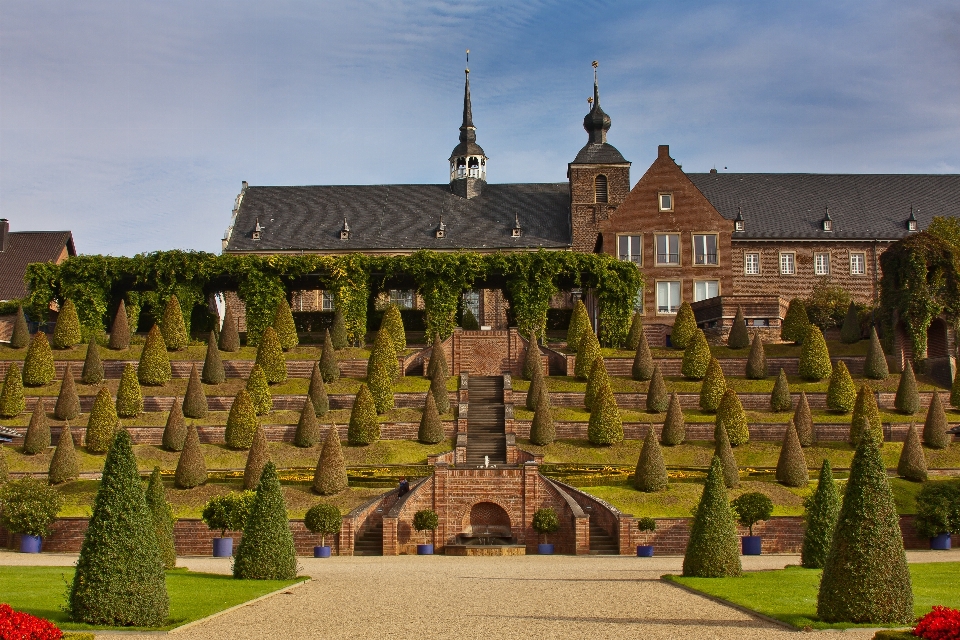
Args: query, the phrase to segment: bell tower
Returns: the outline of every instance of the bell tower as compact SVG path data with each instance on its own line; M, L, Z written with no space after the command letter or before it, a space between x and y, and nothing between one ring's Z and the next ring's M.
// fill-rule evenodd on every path
M450 182L451 190L458 196L469 199L480 195L486 183L486 168L487 158L483 150L476 142L476 128L473 124L469 76L469 50L467 50L467 67L465 71L465 86L462 124L460 128L459 144L454 148L449 159L450 165Z

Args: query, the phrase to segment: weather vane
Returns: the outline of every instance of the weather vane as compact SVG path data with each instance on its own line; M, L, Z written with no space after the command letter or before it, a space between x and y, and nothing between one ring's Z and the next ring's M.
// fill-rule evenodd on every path
M469 56L470 50L466 48L466 66L467 68L465 69L466 73L469 73Z

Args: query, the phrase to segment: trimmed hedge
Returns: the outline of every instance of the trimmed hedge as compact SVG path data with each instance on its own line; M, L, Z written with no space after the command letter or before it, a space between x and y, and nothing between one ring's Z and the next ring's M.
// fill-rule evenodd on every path
M584 400L584 405L588 412L595 406L598 392L604 384L610 385L610 379L608 374L602 357L598 357L592 365L585 389Z
M149 480L146 492L146 501L150 513L163 567L167 570L174 569L176 565L176 553L174 543L173 527L175 522L171 506L166 500L159 467L154 467Z
M950 405L956 408L960 408L960 367L957 367L957 372L954 378L953 384L951 388Z
M843 360L839 360L831 373L826 399L828 409L835 412L846 413L850 412L854 407L856 399L857 390L852 378Z
M296 347L299 343L297 330L290 306L285 296L281 296L274 315L272 327L275 331L283 351L287 351Z
M661 413L665 411L669 405L669 398L663 377L660 371L659 364L655 364L651 381L648 386L646 401L646 407L648 412L657 413Z
M743 349L750 345L750 337L746 325L742 308L738 305L737 310L727 342L727 346L732 349Z
M795 298L790 300L789 304L781 329L781 340L792 342L799 344L805 342L807 334L811 325L803 300Z
M243 490L250 490L255 489L259 481L265 465L269 460L265 431L262 425L257 425L249 451L245 466L243 478Z
M666 415L661 433L661 444L668 446L673 446L682 444L685 439L685 418L677 396L676 392L671 393Z
M461 326L465 331L475 331L480 330L479 322L470 309L466 309L462 315Z
M946 432L949 427L942 402L938 391L934 391L926 416L923 431L923 443L934 449L944 449L948 447L953 439L953 435Z
M609 381L598 390L595 409L591 413L588 428L588 439L592 444L605 445L613 445L623 441L624 436L621 416Z
M682 375L687 378L699 380L703 379L712 356L706 337L702 330L696 329L694 335L690 338L684 351L681 368Z
M331 335L329 330L325 331L324 343L318 364L324 383L332 383L336 381L340 378L340 372Z
M368 445L380 440L380 426L373 397L366 384L361 384L352 408L348 430L348 442L352 445Z
M16 316L9 343L10 348L15 349L21 349L27 347L30 342L30 336L28 327L22 306L18 306Z
M126 312L124 300L121 299L111 325L108 347L113 350L124 350L129 347L131 338L131 330Z
M638 348L643 331L643 314L639 312L635 312L632 317L630 326L626 340L625 348L635 350Z
M442 368L444 379L449 379L449 370L439 336L435 335L433 340L430 357L427 368L427 377L432 378L438 366Z
M537 400L541 389L545 384L543 373L538 371L531 380L527 392L525 400L525 406L527 410L534 411L537 405Z
M793 416L793 420L801 446L806 447L812 446L815 440L815 435L810 408L806 397L805 392L801 391L799 400Z
M184 446L187 435L187 429L179 398L175 397L166 422L162 437L162 445L164 449L171 451L182 451Z
M23 453L27 455L34 455L45 451L51 444L51 434L46 414L42 400L38 399L34 406L26 432L24 436Z
M228 415L224 437L226 445L233 449L246 449L251 446L255 432L259 424L254 404L247 390L241 389L236 395Z
M259 364L254 364L252 368L246 383L246 390L249 395L253 407L257 415L264 415L270 412L272 408L272 398L267 378L262 368Z
M304 402L299 418L293 441L294 446L305 448L314 447L320 440L322 435L320 426L315 413L313 404L309 397Z
M645 438L638 460L635 471L633 484L636 489L646 492L656 492L666 490L668 485L668 476L661 449L657 439L655 430L651 425Z
M572 313L567 334L567 350L576 353L585 334L592 331L590 319L585 305L582 300L577 300Z
M536 336L536 332L532 331L527 342L527 347L525 351L525 356L522 371L522 377L526 380L531 380L534 374L535 369L543 370L542 359L542 353L537 342Z
M48 471L48 477L50 484L60 484L78 478L80 473L80 464L69 423L66 423L59 436L58 443L51 460Z
M333 348L339 350L347 347L349 343L344 314L340 309L335 309L333 318L332 327L330 331Z
M268 383L273 384L284 382L287 376L286 364L280 339L273 327L268 326L261 336L257 349L255 363L261 367Z
M140 384L151 386L162 386L171 379L171 367L166 344L158 326L154 325L148 333L140 358L137 373Z
M171 351L179 351L185 348L189 344L189 339L180 303L176 295L172 295L167 302L165 307L160 325L160 330L167 349Z
M900 477L916 482L922 482L926 480L928 475L926 462L922 444L915 423L911 423L898 461L897 472Z
M714 456L709 469L701 498L696 511L684 557L682 575L689 577L728 577L740 575L742 571L736 527L722 479L723 471L720 459Z
M268 462L265 466L243 530L243 534L233 564L233 576L239 579L290 580L296 577L297 562L293 539L287 516L286 506L274 462Z
M336 506L331 504L320 503L310 508L305 514L304 523L305 527L313 533L321 535L321 544L325 546L325 539L327 535L334 535L340 532L342 525L342 515L340 511Z
M601 348L596 335L591 331L586 331L583 335L579 346L576 353L574 372L575 377L579 380L584 380L588 379L590 371L596 358L601 357Z
M341 492L348 487L348 480L345 462L336 426L331 425L324 441L315 471L313 483L313 490L320 495L333 495Z
M695 317L689 302L683 301L678 309L670 335L670 341L672 346L676 349L681 350L685 350L689 345L698 330Z
M934 482L926 484L921 488L916 498L916 504L917 516L915 522L917 532L923 537L931 538L944 533L953 533L960 530L960 486L955 480L947 482Z
M422 414L418 432L418 441L424 444L436 444L443 441L445 436L442 422L440 419L434 395L429 392L426 396L424 409Z
M393 385L398 375L398 363L389 333L381 329L377 333L367 367L367 382L370 393L373 399L377 414L383 414L394 407Z
M841 328L840 335L841 342L847 344L853 344L860 341L862 337L861 328L858 310L854 302L851 301L846 314Z
M92 385L101 383L104 378L104 372L102 363L99 352L99 346L92 335L89 341L81 374L81 381L83 384Z
M714 440L715 444L714 458L719 459L722 465L723 480L724 484L727 488L733 488L739 485L739 472L737 463L732 450L727 432L725 428L722 424L717 424L715 428Z
M531 426L530 435L530 439L533 444L541 446L547 446L553 443L556 436L556 432L549 400L549 395L546 391L545 387L541 385L537 394L537 402L536 409Z
M180 454L174 476L174 486L179 489L190 489L203 484L207 482L208 478L204 457L200 445L198 433L195 424L188 427L183 449Z
M806 527L801 552L801 563L802 567L818 569L823 568L829 551L840 508L840 498L829 461L825 458L820 469L817 487L813 495L805 499L805 516Z
M217 347L216 335L214 331L210 331L207 340L207 346L200 380L206 384L213 385L222 384L226 379L224 366Z
M6 460L6 454L5 454L2 446L0 446L0 485L4 484L8 481L9 477L9 471L8 466Z
M431 381L429 393L434 397L435 402L438 413L444 414L450 411L450 402L447 387L447 378L444 374L444 368L440 367L434 371Z
M316 416L322 416L326 414L329 409L329 399L320 368L318 363L314 363L312 371L307 395L312 402L314 411Z
M746 373L745 375L747 379L756 380L765 379L767 376L767 366L764 346L758 331L754 336L746 365Z
M52 338L53 347L57 349L69 349L79 344L82 340L80 325L75 305L72 300L67 299L59 311Z
M22 375L23 384L28 387L36 387L48 385L55 379L55 371L53 355L46 336L41 330L34 334L24 360Z
M144 404L142 391L138 381L136 369L131 362L125 365L119 384L116 401L116 412L119 417L131 418L139 416L143 412Z
M770 402L771 410L776 413L789 411L792 407L792 400L787 377L783 368L781 368L771 394Z
M822 333L816 325L810 325L806 338L804 339L799 360L799 373L804 380L813 381L820 381L831 375L833 369L828 349Z
M885 380L889 375L888 363L878 336L875 327L871 326L868 347L864 365L864 376L869 379L878 380Z
M809 482L809 475L804 454L794 425L791 419L786 428L776 469L776 478L779 483L789 487L799 488L806 487Z
M883 436L881 418L873 390L864 384L857 395L850 427L850 445L857 447L864 432L869 432L875 441L882 446Z
M748 492L740 495L730 502L735 519L741 526L748 527L750 536L753 535L752 527L758 523L769 519L773 511L773 504L770 498L761 492Z
M65 371L59 392L54 412L55 417L60 420L72 420L78 417L81 413L80 400L76 388L71 363L68 362Z
M397 306L391 305L385 309L381 322L380 330L385 330L390 337L396 356L401 356L406 349L407 345L406 340L406 334L402 316Z
M702 411L710 413L716 412L719 407L722 397L726 390L726 381L719 361L715 358L711 357L701 387L699 397L699 404Z
M218 344L219 350L226 352L237 352L240 348L240 341L237 316L230 303L225 303L224 317L219 337Z
M632 366L631 375L634 380L641 381L645 381L650 380L653 374L654 363L651 351L647 340L645 334L641 333L638 344L636 348L634 361Z
M4 378L3 386L0 392L0 417L9 418L15 417L21 414L25 409L25 402L23 384L23 379L19 367L16 362L11 362ZM41 398L38 402L42 402Z
M118 427L118 419L115 405L109 391L106 387L102 387L95 398L89 417L86 433L86 446L89 453L105 453L109 448Z
M722 424L726 431L730 441L731 446L738 446L749 442L749 433L746 416L737 393L729 388L724 394L717 412L716 422L718 426Z
M182 406L183 413L186 417L198 419L206 417L208 413L208 401L195 364L191 366L191 371Z
M896 410L902 413L910 415L917 413L920 408L920 400L913 368L912 363L907 361L900 379L894 402L894 406Z

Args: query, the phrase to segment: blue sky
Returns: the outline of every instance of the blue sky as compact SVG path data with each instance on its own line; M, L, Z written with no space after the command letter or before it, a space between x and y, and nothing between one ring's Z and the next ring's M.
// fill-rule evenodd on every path
M865 173L960 173L960 5L955 1L761 2L409 2L175 1L150 3L0 0L0 216L10 218L12 230L72 229L79 252L121 255L171 248L217 251L242 179L255 185L444 182L460 122L465 48L469 47L474 118L480 143L491 158L487 178L493 182L563 182L567 165L587 138L581 127L592 85L591 60L600 60L601 103L614 122L608 139L633 163L632 181L638 180L663 143L686 171Z

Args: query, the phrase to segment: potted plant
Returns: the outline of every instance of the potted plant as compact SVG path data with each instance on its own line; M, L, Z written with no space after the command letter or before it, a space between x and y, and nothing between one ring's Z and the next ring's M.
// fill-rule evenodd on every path
M537 510L534 514L532 522L532 527L538 534L543 535L545 541L547 535L558 531L560 527L560 523L558 515L552 507L545 507ZM538 553L542 555L549 555L554 553L554 545L545 542L538 544Z
M656 528L656 522L654 518L650 517L642 517L635 521L640 532L653 532ZM637 545L637 557L652 557L654 554L654 549L653 545Z
M226 537L226 530L237 531L243 530L254 495L254 491L246 491L215 496L207 502L201 514L201 518L211 530L221 530L221 536L213 538L213 557L232 557L233 538Z
M37 553L41 551L42 537L48 535L50 526L56 518L63 505L63 498L60 492L39 479L28 477L6 483L0 489L0 523L11 532L21 534L20 551L24 553Z
M773 511L773 504L769 497L759 492L750 492L740 495L731 502L731 506L737 518L737 522L742 526L748 527L750 535L742 537L742 555L761 555L761 537L753 535L752 527L759 522L769 519Z
M915 523L917 530L921 535L930 539L930 548L936 550L951 550L951 533L960 528L960 485L954 482L929 482L924 484L916 499L917 513Z
M413 520L413 527L417 532L433 531L438 527L439 521L437 513L429 508L415 512ZM434 551L434 544L425 543L423 544L417 544L417 555L432 555Z
M314 546L314 558L329 558L331 554L331 548L325 545L325 536L334 535L340 531L342 523L342 516L338 507L330 504L320 503L310 508L306 513L304 522L307 529L321 536L321 546Z

